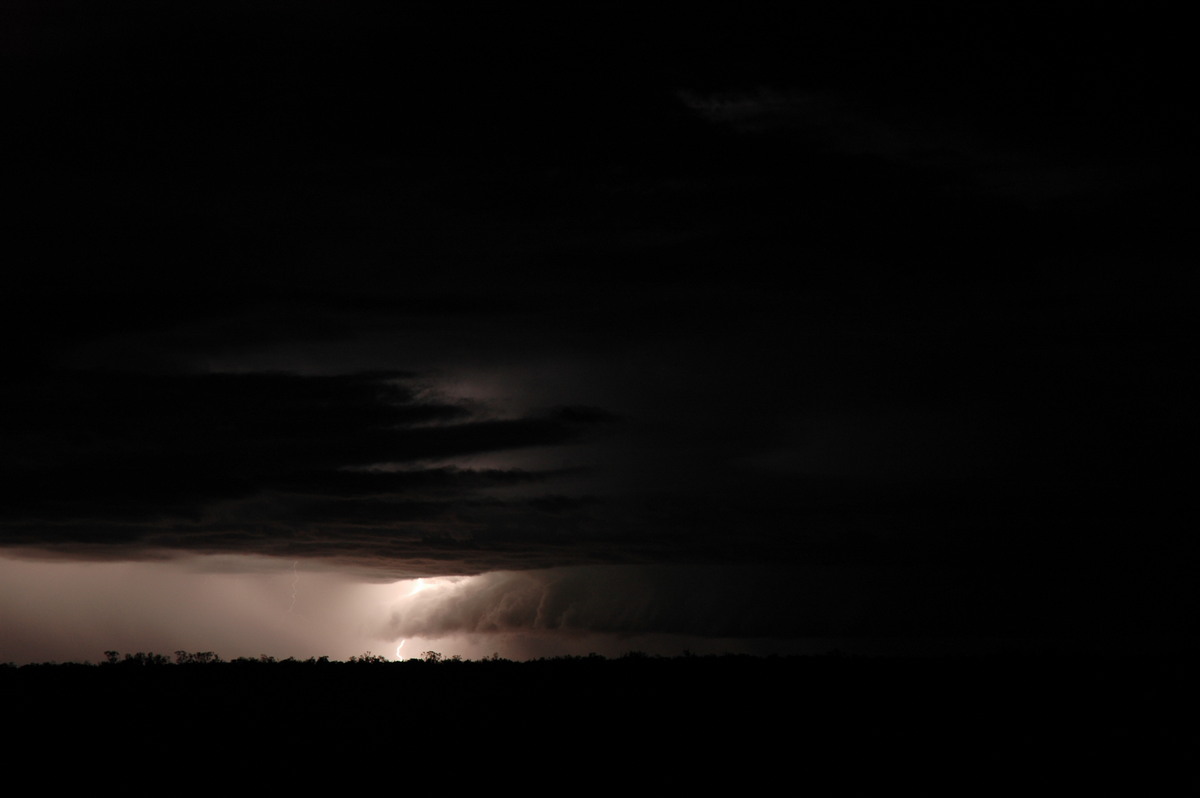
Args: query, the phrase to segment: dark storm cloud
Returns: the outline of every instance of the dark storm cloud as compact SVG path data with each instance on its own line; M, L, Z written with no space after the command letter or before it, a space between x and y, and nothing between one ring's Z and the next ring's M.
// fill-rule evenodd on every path
M487 417L480 408L424 398L408 374L377 374L313 377L279 374L142 375L97 372L26 374L3 389L5 449L0 464L6 499L3 510L6 543L137 543L183 548L248 550L257 545L272 551L256 529L306 539L311 553L344 553L372 557L394 554L382 531L410 530L412 540L447 537L480 524L455 523L455 514L489 504L483 498L489 490L544 483L556 474L517 469L465 468L435 464L466 455L510 452L528 447L559 446L582 439L587 430L611 421L602 411L575 406L519 418Z
M773 562L794 565L803 588L771 577L722 622L681 606L710 585L643 570L627 580L629 623L579 576L550 585L533 576L496 577L522 596L509 616L487 620L484 593L464 602L460 621L411 621L414 629L649 627L703 634L796 633L873 618L880 628L968 628L970 615L1027 619L1076 590L1054 618L1101 617L1142 586L1169 583L1193 561L1169 517L1187 495L1187 473L1173 464L1195 433L1185 386L1194 280L1178 268L1191 128L1181 112L1179 27L1156 36L1150 17L1114 22L1069 2L1029 16L994 5L833 3L712 10L615 3L568 11L409 3L362 18L319 3L272 4L73 7L25 4L4 30L2 84L13 110L3 132L7 272L0 302L2 540L10 546L69 545L92 556L145 556L152 548L365 561L392 575L514 571L582 563ZM756 626L754 603L801 609Z

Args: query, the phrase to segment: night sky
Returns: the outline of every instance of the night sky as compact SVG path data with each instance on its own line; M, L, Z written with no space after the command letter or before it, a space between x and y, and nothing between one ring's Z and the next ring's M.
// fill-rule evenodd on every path
M0 2L0 183L5 200L0 298L0 661L98 660L104 650L213 650L225 656L492 654L518 658L565 653L887 651L1191 645L1197 630L1194 357L1195 273L1190 241L1195 108L1187 72L1188 25L1143 3L1109 14L1085 2L731 4L710 12L689 5L609 2L545 4L242 2L150 3Z

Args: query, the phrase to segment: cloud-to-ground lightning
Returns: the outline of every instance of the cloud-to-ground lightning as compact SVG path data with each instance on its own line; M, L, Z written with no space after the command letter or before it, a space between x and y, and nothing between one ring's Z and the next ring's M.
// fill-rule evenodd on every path
M396 653L395 657L397 661L403 661L403 658L400 652L400 650L403 646L406 641L406 638L396 647Z

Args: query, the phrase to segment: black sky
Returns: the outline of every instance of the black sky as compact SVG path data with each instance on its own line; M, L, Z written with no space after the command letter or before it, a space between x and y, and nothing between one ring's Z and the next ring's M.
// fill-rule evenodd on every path
M1190 333L1196 284L1187 240L1194 124L1182 20L1143 5L1105 13L1084 2L733 4L715 10L642 3L514 4L150 3L5 2L0 6L5 265L0 397L0 546L90 560L192 553L255 554L368 569L384 578L501 572L447 618L412 620L406 629L559 628L736 636L997 636L1190 639L1195 631ZM568 608L549 622L537 612L556 601Z

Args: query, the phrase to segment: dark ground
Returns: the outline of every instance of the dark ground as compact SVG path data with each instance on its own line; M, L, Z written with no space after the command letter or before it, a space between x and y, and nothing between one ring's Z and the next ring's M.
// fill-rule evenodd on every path
M1200 738L1196 725L1195 655L1114 658L1024 657L905 659L828 656L796 658L684 657L572 658L536 661L325 663L239 661L205 665L34 665L0 670L10 750L36 758L47 752L85 773L128 773L144 766L178 779L194 777L221 785L299 786L322 773L391 789L421 786L447 791L515 783L536 791L572 791L601 784L661 792L711 788L949 789L973 793L1039 787L1063 793L1081 790L1175 794L1198 786L1193 766Z

